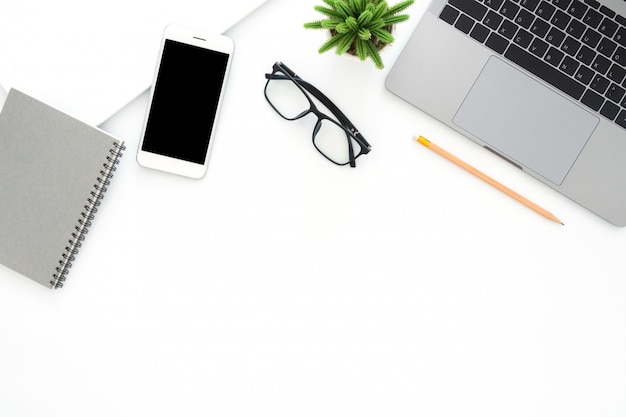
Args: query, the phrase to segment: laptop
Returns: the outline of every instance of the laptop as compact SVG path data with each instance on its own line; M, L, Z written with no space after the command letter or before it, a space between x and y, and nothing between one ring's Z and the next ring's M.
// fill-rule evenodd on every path
M386 87L392 92L424 111L615 225L626 226L626 3L622 0L433 0L386 78Z
M92 3L76 0L26 0L4 2L2 9L2 23L0 27L0 85L6 89L14 87L50 104L89 124L99 125L147 89L152 81L163 30L171 22L207 32L223 33L267 0L211 1L207 0L143 1L111 0L104 2Z

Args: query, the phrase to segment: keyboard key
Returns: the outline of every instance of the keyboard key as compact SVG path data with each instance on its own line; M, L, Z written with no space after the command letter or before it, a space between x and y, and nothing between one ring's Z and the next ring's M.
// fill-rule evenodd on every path
M538 7L535 11L535 14L539 17L543 18L544 20L549 21L552 17L556 10L556 8L550 4L545 1L541 1L541 2Z
M521 47L525 49L529 46L533 38L533 35L523 29L520 29L515 36L514 35L513 41Z
M578 19L582 19L588 9L588 7L586 6L581 2L577 0L574 0L571 4L568 9L568 13Z
M605 6L601 6L600 8L600 12L611 18L615 17L616 13L612 10Z
M614 82L620 85L626 76L626 69L625 69L618 65L614 64L613 64L607 73L607 78L611 79Z
M615 104L608 101L606 101L602 107L600 111L600 114L610 120L613 121L619 112L620 108Z
M598 27L603 18L602 14L592 9L589 9L583 18L583 23L584 23L591 27L596 28Z
M479 23L477 23L472 30L470 34L470 36L479 42L482 43L485 41L490 32L488 28Z
M617 42L622 46L626 47L626 28L624 27L619 27L613 39Z
M508 39L512 39L513 37L516 33L519 27L512 22L508 20L504 20L498 30L498 33L502 36Z
M576 99L580 98L584 91L584 86L556 69L537 58L533 55L513 44L508 49L504 56L528 71L534 74L556 88L568 95Z
M499 10L500 6L503 4L504 0L484 0L484 4L494 10Z
M626 111L622 110L619 114L615 121L617 124L624 128L626 128Z
M499 54L503 54L509 44L508 40L504 38L496 33L491 33L485 43L485 45Z
M591 7L595 9L597 9L600 7L600 3L598 1L594 0L584 0L585 3Z
M598 31L604 35L610 38L612 38L614 34L615 34L618 28L618 24L612 20L608 19L610 18L605 18L598 28Z
M560 29L565 30L569 23L570 23L571 17L564 12L559 10L557 10L555 14L550 21L552 24Z
M565 33L555 28L551 28L545 39L552 45L557 47L561 45L561 44L565 38Z
M607 38L603 38L598 45L596 49L598 52L607 57L611 57L616 49L617 48L617 44L609 39Z
M487 7L474 0L449 0L449 4L457 8L471 17L476 20L482 20L487 12Z
M451 25L453 25L455 22L460 13L455 9L451 7L447 4L442 11L439 16L440 18L441 19Z
M576 55L576 59L583 63L587 65L591 65L596 55L596 54L593 50L588 47L583 45L579 50L577 54Z
M535 18L533 14L526 10L522 9L518 14L514 20L516 24L526 29L528 29L533 22Z
M617 50L613 56L613 60L619 64L623 66L626 66L626 49L622 47L618 47Z
M581 38L585 31L586 27L584 24L577 20L572 20L566 29L566 32L571 36L577 39Z
M595 48L601 38L601 35L597 32L591 29L587 29L587 30L580 40L587 45L592 48Z
M503 19L501 16L492 11L489 11L482 22L488 27L495 31L498 29Z
M569 75L572 76L574 75L579 66L578 62L568 56L565 56L559 67L560 70Z
M626 90L618 85L614 84L609 85L611 86L606 90L605 97L610 100L616 103L620 103L626 92Z
M468 16L464 14L461 14L457 21L455 25L455 27L464 33L468 34L471 30L475 22L473 19Z
M591 90L587 90L581 99L581 102L593 110L598 111L601 107L604 102L604 98L600 95Z
M550 27L549 23L544 21L541 19L536 19L534 23L531 25L530 30L532 33L541 38L542 38L546 35L550 28Z
M602 74L606 74L611 64L611 61L601 55L597 55L597 56L591 66L592 69L597 72Z
M565 52L571 56L574 56L578 51L581 45L582 44L575 39L569 36L564 40L564 41L561 46L561 50Z
M571 2L571 0L552 0L553 4L565 11Z
M540 58L543 57L549 46L546 42L542 41L541 39L535 38L531 44L529 48L529 51L535 55Z
M564 53L558 50L553 47L550 47L544 57L544 61L556 67L558 67L560 63L564 56Z
M521 0L520 4L525 8L533 12L538 5L539 3L539 0Z
M591 81L595 73L590 69L584 65L580 65L575 75L575 79L582 83L586 85Z
M520 8L519 6L507 0L504 4L500 10L500 14L501 14L507 18L513 20L517 14Z
M600 94L604 94L610 84L610 81L603 77L599 75L596 75L592 80L589 86L595 91Z

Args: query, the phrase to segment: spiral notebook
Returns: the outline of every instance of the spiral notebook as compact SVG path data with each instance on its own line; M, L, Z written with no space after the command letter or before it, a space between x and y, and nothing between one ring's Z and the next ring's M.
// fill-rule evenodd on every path
M0 115L0 263L37 282L51 288L62 287L69 270L89 228L124 148L123 142L96 128L90 126L13 88L9 93Z

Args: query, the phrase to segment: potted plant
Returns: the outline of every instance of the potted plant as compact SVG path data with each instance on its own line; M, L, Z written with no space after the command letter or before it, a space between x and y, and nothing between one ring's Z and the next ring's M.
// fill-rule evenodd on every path
M348 53L357 56L362 62L369 56L378 69L385 67L378 51L395 40L391 33L394 25L408 20L409 15L400 13L413 4L415 0L404 0L390 8L385 0L322 0L327 6L314 6L315 10L326 16L325 19L305 23L304 27L310 29L324 29L329 31L331 37L319 48L319 54L335 48L338 55Z

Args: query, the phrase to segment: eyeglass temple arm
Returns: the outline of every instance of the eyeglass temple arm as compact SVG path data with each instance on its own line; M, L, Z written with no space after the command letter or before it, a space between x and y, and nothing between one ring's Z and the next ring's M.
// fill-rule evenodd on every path
M299 78L294 78L306 89L318 99L336 115L346 125L352 130L354 134L360 135L360 134L355 127L340 109L326 96L314 86L306 81Z

